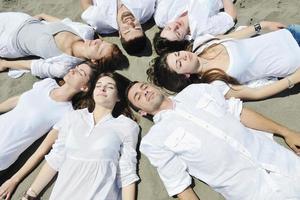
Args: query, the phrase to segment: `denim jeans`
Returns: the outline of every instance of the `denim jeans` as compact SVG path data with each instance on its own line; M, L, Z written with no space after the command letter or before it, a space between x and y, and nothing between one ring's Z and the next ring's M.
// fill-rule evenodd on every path
M294 38L297 42L300 47L300 25L294 24L290 25L287 27L287 30L289 30L293 36Z

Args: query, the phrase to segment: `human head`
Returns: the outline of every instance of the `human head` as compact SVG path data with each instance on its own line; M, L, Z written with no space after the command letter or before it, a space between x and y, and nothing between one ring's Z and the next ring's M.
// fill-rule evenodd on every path
M228 76L223 70L217 68L213 68L204 72L200 72L193 74L180 74L175 71L168 65L167 58L169 54L165 54L158 57L153 60L151 66L147 71L148 79L156 85L164 88L170 91L175 92L179 92L189 85L195 83L210 83L214 81L219 80L224 82L228 84L232 84L239 85L238 81L232 77Z
M122 52L116 44L110 43L105 41L100 38L93 40L87 40L85 41L86 51L85 50L87 59L91 61L93 63L98 65L102 72L103 71L113 71L119 69L126 68L128 63L128 59L127 58Z
M180 41L184 40L186 36L189 32L189 27L188 18L186 14L179 17L175 20L169 23L165 26L161 32L160 36L169 40L170 41Z
M153 115L159 111L166 97L161 91L152 85L144 82L133 82L127 87L126 92L126 96L128 101L133 109L138 112L142 115L145 116L149 114L149 115Z
M126 7L123 3L119 9L118 8L117 21L119 29L119 33L121 40L121 44L128 54L134 54L138 53L144 49L146 45L146 37L144 33L141 25L139 21L127 7Z
M113 73L107 72L109 73L101 73L93 84L91 96L92 101L88 106L89 111L92 112L95 108L96 104L102 106L112 110L112 114L115 118L122 114L133 119L134 119L133 114L129 108L128 104L125 97L125 91L130 82L127 78L119 74L114 72Z
M170 52L183 50L188 48L189 45L191 45L190 41L186 40L182 40L178 41L179 40L172 41L167 39L163 37L161 37L161 34L162 30L158 31L160 32L155 33L153 40L154 48L157 54L160 55L164 53Z

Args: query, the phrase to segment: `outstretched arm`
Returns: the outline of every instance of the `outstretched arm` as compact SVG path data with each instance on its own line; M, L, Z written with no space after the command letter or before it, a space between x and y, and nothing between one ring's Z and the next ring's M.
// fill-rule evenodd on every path
M196 194L191 187L186 188L183 192L182 192L177 195L180 200L200 200Z
M13 109L15 107L16 107L17 104L19 99L19 96L16 96L12 97L8 99L1 103L0 104L0 113L4 113L9 111Z
M46 162L43 166L41 170L31 186L30 187L26 193L28 195L32 197L37 197L40 193L52 179L56 174L58 172L55 170ZM22 200L26 200L28 198L24 198L23 196Z
M27 161L22 167L20 170L4 183L2 185L0 188L0 197L6 197L6 200L10 198L12 194L18 185L24 178L26 176L35 168L49 151L57 138L58 131L54 129L52 129L48 134L42 143L39 147L34 153Z
M93 3L92 0L82 0L80 1L81 7L84 11L85 10L90 6L94 4Z
M274 95L286 89L295 84L298 84L300 81L300 69L297 70L297 71L287 77L273 83L263 86L256 88L252 88L248 87L245 85L231 85L231 89L229 90L225 96L225 98L228 98L233 97L248 100L257 100L266 98Z
M31 66L32 60L8 60L0 59L0 72L9 69L27 70L30 70L31 68Z
M253 25L252 25L238 31L232 32L228 34L224 35L222 35L216 36L221 39L230 38L239 39L248 38L256 34L257 34ZM279 22L265 21L260 22L260 23L262 30L267 31L273 31L281 29L286 27L287 26Z
M287 128L260 114L252 110L245 108L243 108L241 115L241 122L247 127L254 129L272 133L276 134L283 137L284 138L286 143L292 148L297 155L300 155L300 133L298 133Z
M122 199L125 200L134 200L135 198L135 183L133 183L129 185L122 188Z

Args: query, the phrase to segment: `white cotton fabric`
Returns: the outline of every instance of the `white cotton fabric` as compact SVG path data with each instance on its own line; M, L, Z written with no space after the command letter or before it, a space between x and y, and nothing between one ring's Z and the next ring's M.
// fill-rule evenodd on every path
M0 143L0 171L8 168L11 164L17 160L18 156L36 140L48 132L54 124L56 124L66 112L73 110L71 102L57 102L50 98L49 93L58 86L55 80L48 78L50 79L45 79L34 84L32 89L26 92L21 95L17 105L14 109L4 114L0 115L0 128L1 132Z
M140 148L141 152L146 155L157 170L170 196L180 193L191 184L190 175L202 180L229 200L247 200L260 199L269 200L277 199L300 198L300 160L295 154L259 132L247 128L242 125L239 118L243 103L237 99L224 100L223 90L212 84L194 84L189 86L173 98L174 109L160 111L154 117L155 124L142 140ZM281 181L292 183L284 186Z
M89 7L82 13L81 17L83 21L90 25L99 33L107 34L110 33L115 32L119 29L117 22L117 12L118 0L93 0L93 5ZM120 0L131 12L138 21L142 24L148 21L152 16L154 12L155 8L155 0Z
M54 128L59 131L59 135L51 151L46 157L48 164L54 169L58 171L58 177L49 199L58 200L72 199L77 200L93 200L105 200L109 199L116 200L121 200L121 188L133 183L139 179L136 173L136 146L138 137L139 129L138 125L132 120L122 115L116 118L109 114L104 117L94 126L94 121L93 114L86 109L72 112L66 115Z
M231 38L211 41L204 45L205 42L215 37L211 35L206 35L203 37L197 37L193 46L193 50L198 56L206 48L214 44L223 44L228 53L230 62L226 73L235 78L241 83L256 87L271 82L267 80L271 77L285 77L296 71L300 66L300 48L290 32L285 29L280 30L264 34L256 37L236 40ZM198 48L200 44L204 44Z
M27 21L32 19L32 17L24 13L14 12L2 12L0 15L0 57L9 58L16 58L25 56L18 51L18 49L14 49L12 42L13 36L20 26L21 27ZM63 53L61 55L54 57L46 59L41 58L32 62L31 67L31 73L35 76L42 78L51 77L51 78L56 77L61 78L72 68L84 61L82 59ZM93 40L93 29L87 25L77 22L73 22L67 18L61 21L61 22L69 26L76 31L81 38L85 40L89 39ZM28 72L23 70L10 70L9 75L14 78L20 77L23 73ZM45 27L47 24L45 22Z
M191 34L186 37L190 40L195 38L204 34L211 34L213 35L224 34L234 26L234 21L232 17L225 12L218 11L223 7L223 2L220 0L190 0L186 1L178 0L158 0L154 17L156 23L159 27L163 28L169 23L175 20L186 11L188 12L189 25Z

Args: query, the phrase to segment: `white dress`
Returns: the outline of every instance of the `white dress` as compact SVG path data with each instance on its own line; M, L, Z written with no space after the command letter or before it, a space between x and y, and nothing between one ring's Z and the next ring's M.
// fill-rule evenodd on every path
M66 112L73 110L72 106L70 102L56 102L49 97L49 92L58 86L55 80L49 78L38 82L34 84L32 89L26 92L21 95L17 105L14 109L4 114L0 115L0 170L3 170L9 167L12 163L16 161L19 155L35 141L49 131L53 125L57 123Z
M294 72L300 67L300 48L290 32L285 29L275 31L252 38L236 40L232 39L216 40L202 46L195 51L198 55L207 47L215 43L220 43L225 46L228 53L230 62L226 73L231 76L237 79L240 83L245 84L249 83L251 81L260 80L269 77L285 77ZM206 39L203 40L204 37L196 38L193 49L194 51L200 43L213 37L206 34Z
M20 26L21 27L26 21L34 19L29 15L24 13L18 12L2 12L0 15L0 57L9 58L13 58L24 57L18 50L14 48L13 41L13 36ZM53 57L46 59L40 59L32 61L31 68L31 73L35 76L42 78L51 77L57 77L61 78L72 68L85 60L63 53L61 55ZM94 30L87 25L80 23L76 22L72 22L69 18L60 21L70 27L77 33L77 35L85 40L90 39L92 40L94 36ZM27 70L12 70L8 73L11 77L16 78L22 75ZM48 23L43 21L46 25ZM15 23L10 23L13 21Z
M79 200L121 200L121 192L120 188L131 184L139 179L136 173L136 146L138 137L139 129L138 125L132 120L122 115L114 119L110 114L105 117L94 126L94 121L93 114L89 113L87 109L83 109L68 113L54 128L59 130L59 135L51 151L46 157L48 164L54 169L58 171L58 177L50 197L53 200L64 200L68 199Z

